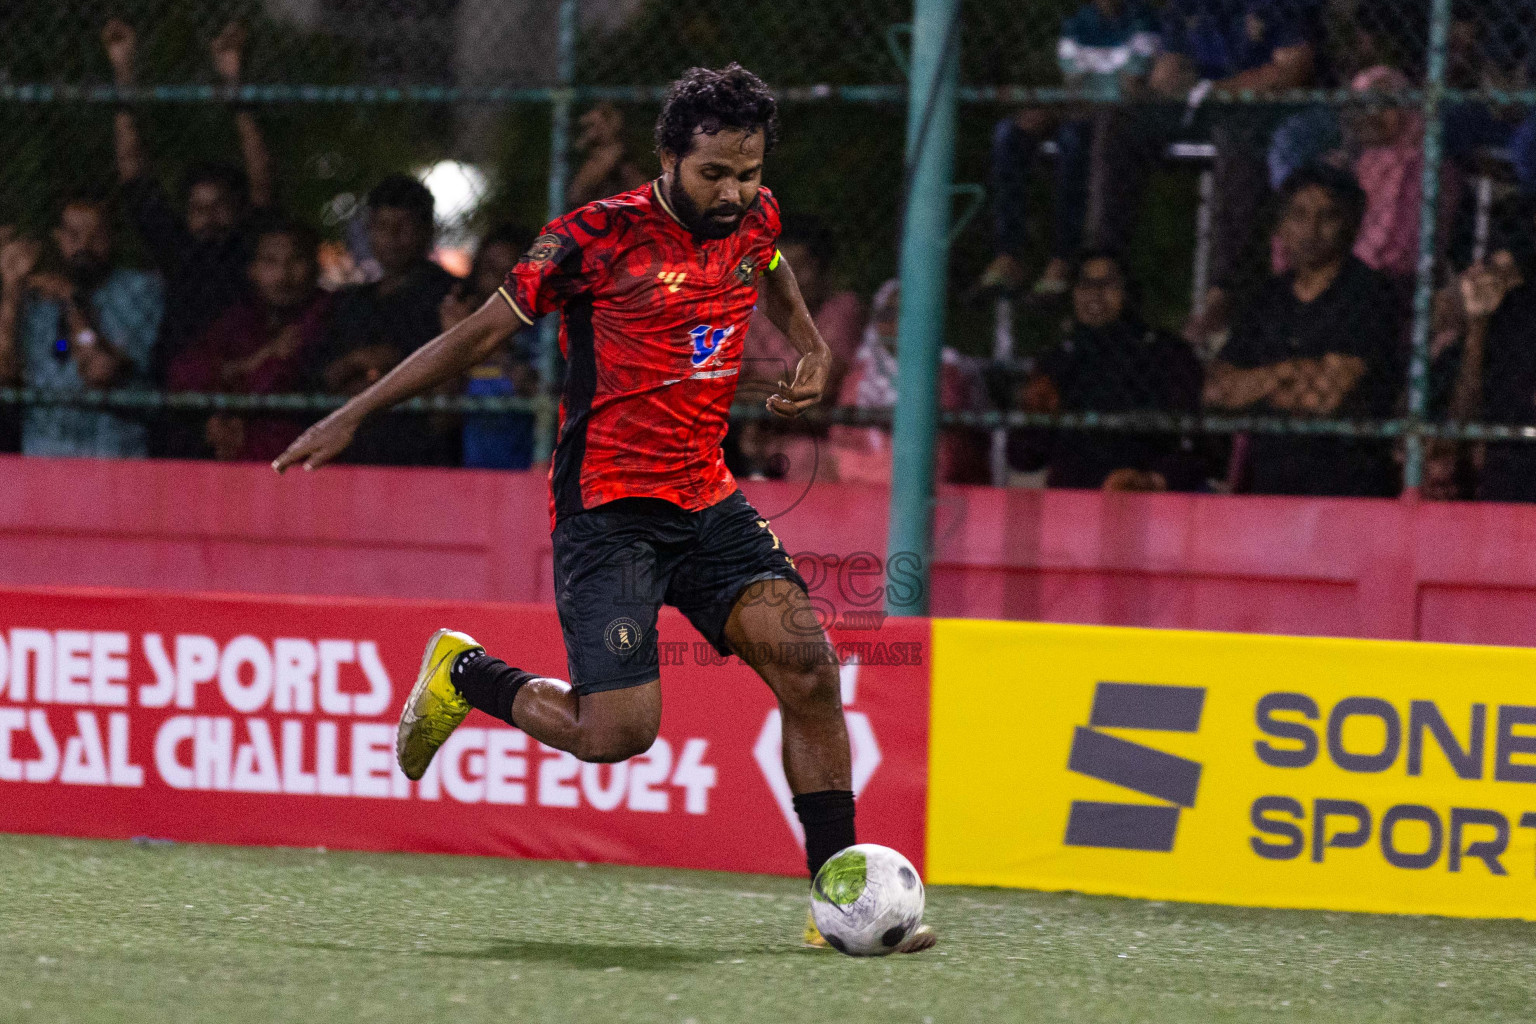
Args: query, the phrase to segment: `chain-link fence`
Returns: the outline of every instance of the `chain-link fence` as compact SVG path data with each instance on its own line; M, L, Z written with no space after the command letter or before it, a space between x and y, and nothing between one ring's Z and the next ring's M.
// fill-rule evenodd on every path
M770 81L782 99L783 140L766 173L786 212L786 239L837 360L828 422L786 433L746 399L727 453L744 474L875 481L890 473L883 423L893 402L911 4L906 0L681 5L650 0L214 0L64 0L0 9L0 230L8 236L0 341L0 450L258 459L473 306L552 212L644 183L658 172L649 134L666 84L685 67L740 61ZM964 0L960 8L955 237L934 262L949 269L940 469L944 480L1000 484L1392 495L1406 482L1440 497L1534 498L1536 367L1525 308L1536 292L1536 122L1529 122L1536 7L1527 0L1058 0L1030 4ZM468 378L387 421L353 453L360 460L516 467L547 453L559 371L549 334L529 332ZM750 337L744 396L782 374L783 351L765 327ZM422 199L398 174L426 182L436 220L430 238L411 234ZM457 281L419 259L427 247Z

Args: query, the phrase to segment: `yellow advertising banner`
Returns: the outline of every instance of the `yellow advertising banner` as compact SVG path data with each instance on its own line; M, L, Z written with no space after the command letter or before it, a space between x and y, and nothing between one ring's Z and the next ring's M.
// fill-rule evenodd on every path
M927 873L932 883L1007 886L1255 906L1536 919L1536 650L935 619Z

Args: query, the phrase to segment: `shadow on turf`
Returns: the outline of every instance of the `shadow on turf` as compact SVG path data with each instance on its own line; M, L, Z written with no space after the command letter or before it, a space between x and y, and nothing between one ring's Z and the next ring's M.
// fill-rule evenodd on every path
M660 945L622 944L618 945L519 940L498 940L476 949L454 950L424 950L420 955L455 959L545 963L580 969L604 970L616 967L636 971L655 971L749 956L753 957L799 955L806 951L797 947L737 949L691 949ZM320 942L300 943L307 948L341 952L378 952L354 946Z

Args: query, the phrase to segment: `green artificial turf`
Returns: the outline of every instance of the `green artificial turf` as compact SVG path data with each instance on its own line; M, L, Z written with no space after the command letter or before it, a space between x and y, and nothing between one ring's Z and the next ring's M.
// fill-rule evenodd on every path
M918 956L855 960L797 945L807 901L804 884L793 879L467 858L351 854L0 837L0 1021L212 1021L447 1021L750 1024L757 1022L1149 1022L1262 1021L1373 1022L1530 1021L1536 1014L1536 927L1517 923L1249 910L1001 890L930 888L928 918L942 933L940 948Z

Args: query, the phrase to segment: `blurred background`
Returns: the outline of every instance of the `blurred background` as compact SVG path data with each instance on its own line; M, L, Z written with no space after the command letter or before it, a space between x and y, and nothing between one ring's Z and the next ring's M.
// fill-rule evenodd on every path
M7 241L0 341L0 449L36 454L267 460L309 422L481 302L545 221L567 208L643 184L658 173L650 131L667 83L687 67L741 61L779 91L784 134L766 173L786 212L786 245L837 359L827 417L793 430L759 422L764 385L787 372L783 339L755 324L728 459L743 478L888 483L900 316L899 251L905 204L935 201L906 191L912 6L900 0L681 5L640 0L218 0L65 0L0 11L0 229ZM1375 496L1536 499L1536 464L1522 439L1536 423L1536 322L1522 314L1536 251L1536 121L1528 121L1536 7L1525 0L1104 0L1028 3L964 0L938 29L957 69L956 116L924 144L953 149L951 232L924 272L943 278L942 353L932 388L946 424L935 443L940 481L1008 486ZM356 462L526 469L548 455L561 364L549 329L526 332L464 381L384 422L347 457Z

